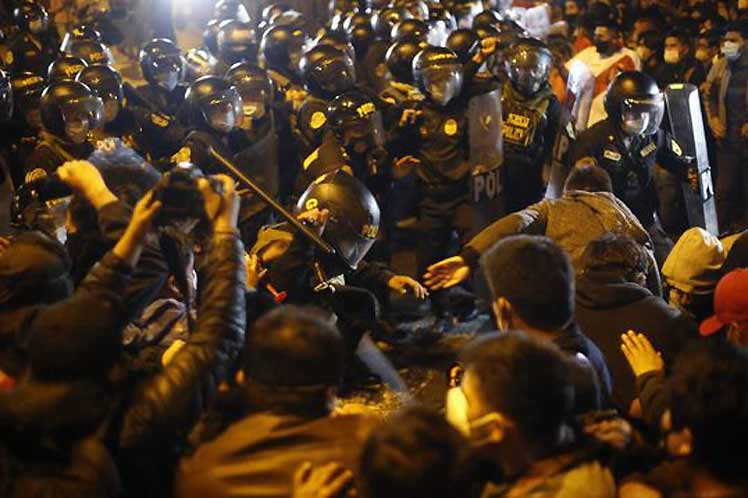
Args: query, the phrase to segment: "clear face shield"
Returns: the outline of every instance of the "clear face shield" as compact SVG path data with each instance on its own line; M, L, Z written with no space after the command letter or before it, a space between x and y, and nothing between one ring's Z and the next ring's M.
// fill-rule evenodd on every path
M352 88L355 83L355 69L350 59L346 58L342 59L334 59L323 61L313 68L311 76L324 91L334 95L338 95Z
M104 105L102 99L98 97L85 97L70 101L61 107L61 111L67 138L73 143L78 144L85 142L90 132L98 128L103 123L104 117Z
M245 130L250 129L253 121L259 120L267 116L269 103L273 100L269 89L264 86L251 84L245 84L237 83L237 89L240 95L242 103L242 123L238 126Z
M621 123L622 129L628 136L646 136L654 134L660 126L665 112L664 96L660 93L655 96L641 99L625 99L622 104L621 113Z
M232 88L208 100L204 108L204 116L209 126L213 129L221 133L228 133L234 129L241 126L244 118L244 113L241 96L236 89Z
M341 137L343 144L357 154L364 154L376 148L382 147L384 134L383 122L379 110L366 115L365 119L361 119L351 120L343 124L342 136Z
M524 51L519 54L510 57L506 62L508 76L517 90L526 95L532 95L539 91L547 82L550 73L551 61L549 56L528 51Z
M459 95L462 89L463 81L462 66L451 65L447 66L435 66L422 69L423 85L425 90L431 100L438 105L443 106L447 104L455 97Z
M184 69L184 62L181 56L175 55L160 58L153 62L152 72L157 85L162 88L170 92L181 82Z
M449 26L447 22L443 20L437 20L429 23L429 32L427 36L427 44L435 46L444 47L446 46L446 42L452 30L451 26Z

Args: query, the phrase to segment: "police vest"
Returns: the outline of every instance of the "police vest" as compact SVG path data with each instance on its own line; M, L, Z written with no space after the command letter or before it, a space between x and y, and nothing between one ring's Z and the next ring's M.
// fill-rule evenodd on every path
M502 101L503 127L501 131L505 145L525 150L542 145L543 138L542 134L547 122L546 113L549 103L549 98L541 99L535 106L509 98L504 94Z

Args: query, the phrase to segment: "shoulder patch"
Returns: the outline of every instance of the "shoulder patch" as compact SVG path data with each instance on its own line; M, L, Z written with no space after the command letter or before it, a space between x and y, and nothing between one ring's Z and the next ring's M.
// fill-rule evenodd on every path
M444 126L444 130L445 134L449 136L453 136L457 134L458 128L458 124L456 120L451 118L445 122Z
M326 123L327 119L326 114L320 111L317 111L312 114L310 121L310 127L315 130L319 129Z
M191 162L191 149L186 146L182 146L177 153L172 156L172 161L178 164L185 162Z
M606 159L617 162L621 160L622 158L621 154L618 152L613 150L607 149L605 149L604 152L603 157Z

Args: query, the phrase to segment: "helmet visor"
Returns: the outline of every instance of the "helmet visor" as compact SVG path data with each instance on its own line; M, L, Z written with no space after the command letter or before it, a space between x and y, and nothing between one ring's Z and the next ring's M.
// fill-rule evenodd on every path
M227 133L242 124L244 113L241 97L236 89L232 88L221 94L209 99L206 103L204 109L204 116L209 126L215 130L223 133Z
M171 92L181 81L184 67L184 62L181 56L177 55L172 55L159 58L153 61L151 69L155 83L159 86Z
M621 116L623 131L630 135L651 135L656 132L660 125L664 116L665 107L663 95L660 93L654 96L643 98L631 98L625 99L622 103Z
M311 78L315 80L321 89L333 95L338 95L347 90L351 89L355 81L355 69L350 59L339 59L325 60L315 66L312 70Z
M240 95L242 103L242 111L244 122L247 123L251 120L262 119L266 114L269 106L272 101L272 97L271 90L264 85L253 84L249 83L244 83L238 82L237 89Z
M454 65L447 66L435 66L422 69L422 80L423 88L432 101L440 105L445 105L461 93L463 81L462 67Z
M83 97L74 99L60 106L61 111L66 133L69 139L75 143L81 143L85 141L89 132L101 126L104 121L104 105L102 99L98 97L90 96L92 97Z

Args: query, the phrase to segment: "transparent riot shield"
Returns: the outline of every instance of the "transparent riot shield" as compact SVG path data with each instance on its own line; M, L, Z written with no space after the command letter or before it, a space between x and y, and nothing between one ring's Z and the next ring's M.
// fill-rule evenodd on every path
M666 104L671 132L676 142L675 146L682 148L682 155L694 158L697 178L690 179L689 183L683 185L683 191L689 225L701 227L716 236L719 232L711 170L707 151L706 138L697 86L690 84L679 83L669 85L665 90Z
M474 207L474 231L477 232L504 214L504 199L500 173L503 162L502 120L500 90L495 90L491 92L473 97L469 102L468 113L470 161L472 169L471 178L471 201Z
M592 73L586 64L579 60L572 60L567 81L566 96L564 106L571 115L571 121L574 125L575 131L577 134L586 129L591 109L594 92L594 87L595 79Z

